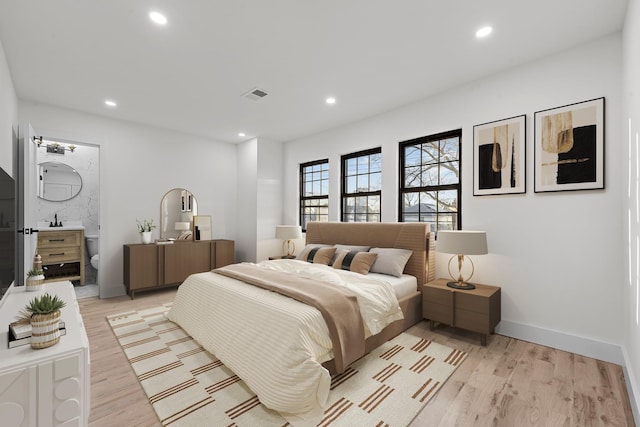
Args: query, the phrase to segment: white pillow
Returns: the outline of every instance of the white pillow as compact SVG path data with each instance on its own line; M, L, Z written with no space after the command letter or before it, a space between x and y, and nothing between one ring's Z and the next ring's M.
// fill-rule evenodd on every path
M340 244L335 244L334 247L336 247L336 252L338 253L342 251L348 251L365 252L369 251L370 247L370 246L345 245Z
M376 259L370 270L372 272L385 274L397 277L401 277L406 264L414 251L404 249L390 248L372 248L369 252L378 254Z

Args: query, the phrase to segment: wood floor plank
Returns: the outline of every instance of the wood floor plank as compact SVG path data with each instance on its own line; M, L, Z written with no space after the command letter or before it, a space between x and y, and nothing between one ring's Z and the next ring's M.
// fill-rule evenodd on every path
M432 331L426 321L413 326L408 332L420 337L467 352L467 358L412 423L410 427L439 426L561 426L635 426L621 366L498 335L488 336L486 347L480 346L479 335L449 327L439 327ZM153 307L173 301L176 289L166 289L154 292L138 293L135 300L124 297L106 299L86 298L78 300L90 344L91 368L91 404L90 427L134 426L151 427L161 426L159 421L106 320L107 315Z

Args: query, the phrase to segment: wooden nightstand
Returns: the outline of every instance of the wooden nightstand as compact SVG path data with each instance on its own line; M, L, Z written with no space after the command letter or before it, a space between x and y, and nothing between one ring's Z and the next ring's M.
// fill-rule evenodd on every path
M430 320L430 326L432 330L436 321L438 322L463 329L481 333L481 345L486 346L486 335L494 333L495 327L501 320L501 287L477 284L474 290L461 290L450 288L445 284L451 280L439 279L424 284L422 289L423 297L423 317Z

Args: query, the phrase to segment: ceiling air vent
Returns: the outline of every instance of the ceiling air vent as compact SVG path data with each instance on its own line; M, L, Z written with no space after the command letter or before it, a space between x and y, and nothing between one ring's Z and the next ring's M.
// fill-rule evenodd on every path
M261 89L256 87L242 94L242 96L253 101L257 101L263 98L268 95L267 92Z

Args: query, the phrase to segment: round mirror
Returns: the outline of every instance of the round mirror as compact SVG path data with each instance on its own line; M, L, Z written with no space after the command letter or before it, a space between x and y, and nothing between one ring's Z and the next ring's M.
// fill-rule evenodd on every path
M69 165L57 162L43 162L38 164L38 172L39 176L38 187L38 197L50 201L63 201L71 199L79 194L82 188L82 179L79 173Z
M191 192L185 189L180 188L176 188L167 192L162 199L161 204L161 212L160 217L161 221L160 228L160 235L161 239L176 239L193 240L192 232L193 228L193 216L197 214L197 201Z

